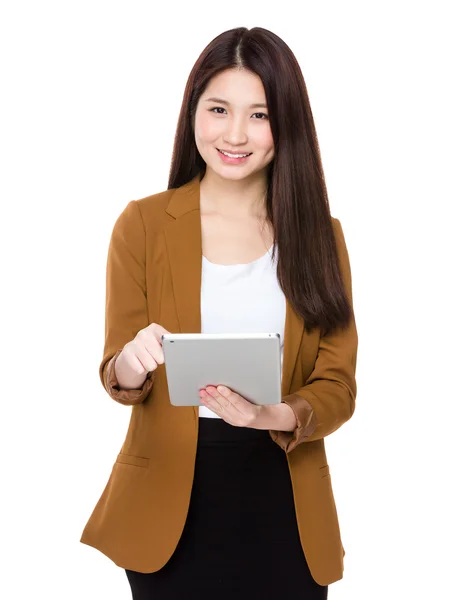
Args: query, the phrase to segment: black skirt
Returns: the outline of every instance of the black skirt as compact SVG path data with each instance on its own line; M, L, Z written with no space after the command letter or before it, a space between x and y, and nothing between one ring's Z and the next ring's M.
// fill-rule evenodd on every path
M126 570L134 600L267 600L294 597L300 600L323 600L327 598L328 586L322 586L313 580L301 546L296 520L291 481L285 452L271 439L268 431L233 426L219 418L200 418L195 472L190 505L183 533L171 558L160 571L147 574Z

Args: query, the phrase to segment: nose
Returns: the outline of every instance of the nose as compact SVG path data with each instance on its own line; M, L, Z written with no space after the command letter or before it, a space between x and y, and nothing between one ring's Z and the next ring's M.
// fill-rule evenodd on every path
M224 142L229 144L230 146L234 147L245 144L248 140L244 118L245 117L239 118L235 117L227 120L228 126L225 133Z

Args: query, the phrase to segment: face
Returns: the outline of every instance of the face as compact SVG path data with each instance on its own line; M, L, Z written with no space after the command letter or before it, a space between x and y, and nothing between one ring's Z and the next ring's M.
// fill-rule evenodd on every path
M208 167L224 179L240 180L263 171L274 157L274 147L263 85L260 78L253 73L246 70L231 69L220 73L211 80L198 102L195 119L195 139L198 150ZM222 150L235 154L251 154L247 157L243 158L228 157L222 154Z

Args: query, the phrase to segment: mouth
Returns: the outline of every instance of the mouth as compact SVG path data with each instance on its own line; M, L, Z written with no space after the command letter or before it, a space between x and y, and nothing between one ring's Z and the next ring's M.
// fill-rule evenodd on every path
M240 153L236 154L226 152L217 148L216 148L221 158L225 163L230 164L239 164L246 161L253 153Z

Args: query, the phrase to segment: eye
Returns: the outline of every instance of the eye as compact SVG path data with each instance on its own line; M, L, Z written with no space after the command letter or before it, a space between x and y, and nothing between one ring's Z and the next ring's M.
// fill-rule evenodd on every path
M255 120L261 120L268 119L268 115L264 114L266 113L257 112L259 113L254 113L254 115L262 115L263 118L259 118ZM214 107L208 110L211 112L213 112L217 110L223 110L223 111L227 110L222 107ZM218 113L214 113L217 114L224 114L220 112Z

